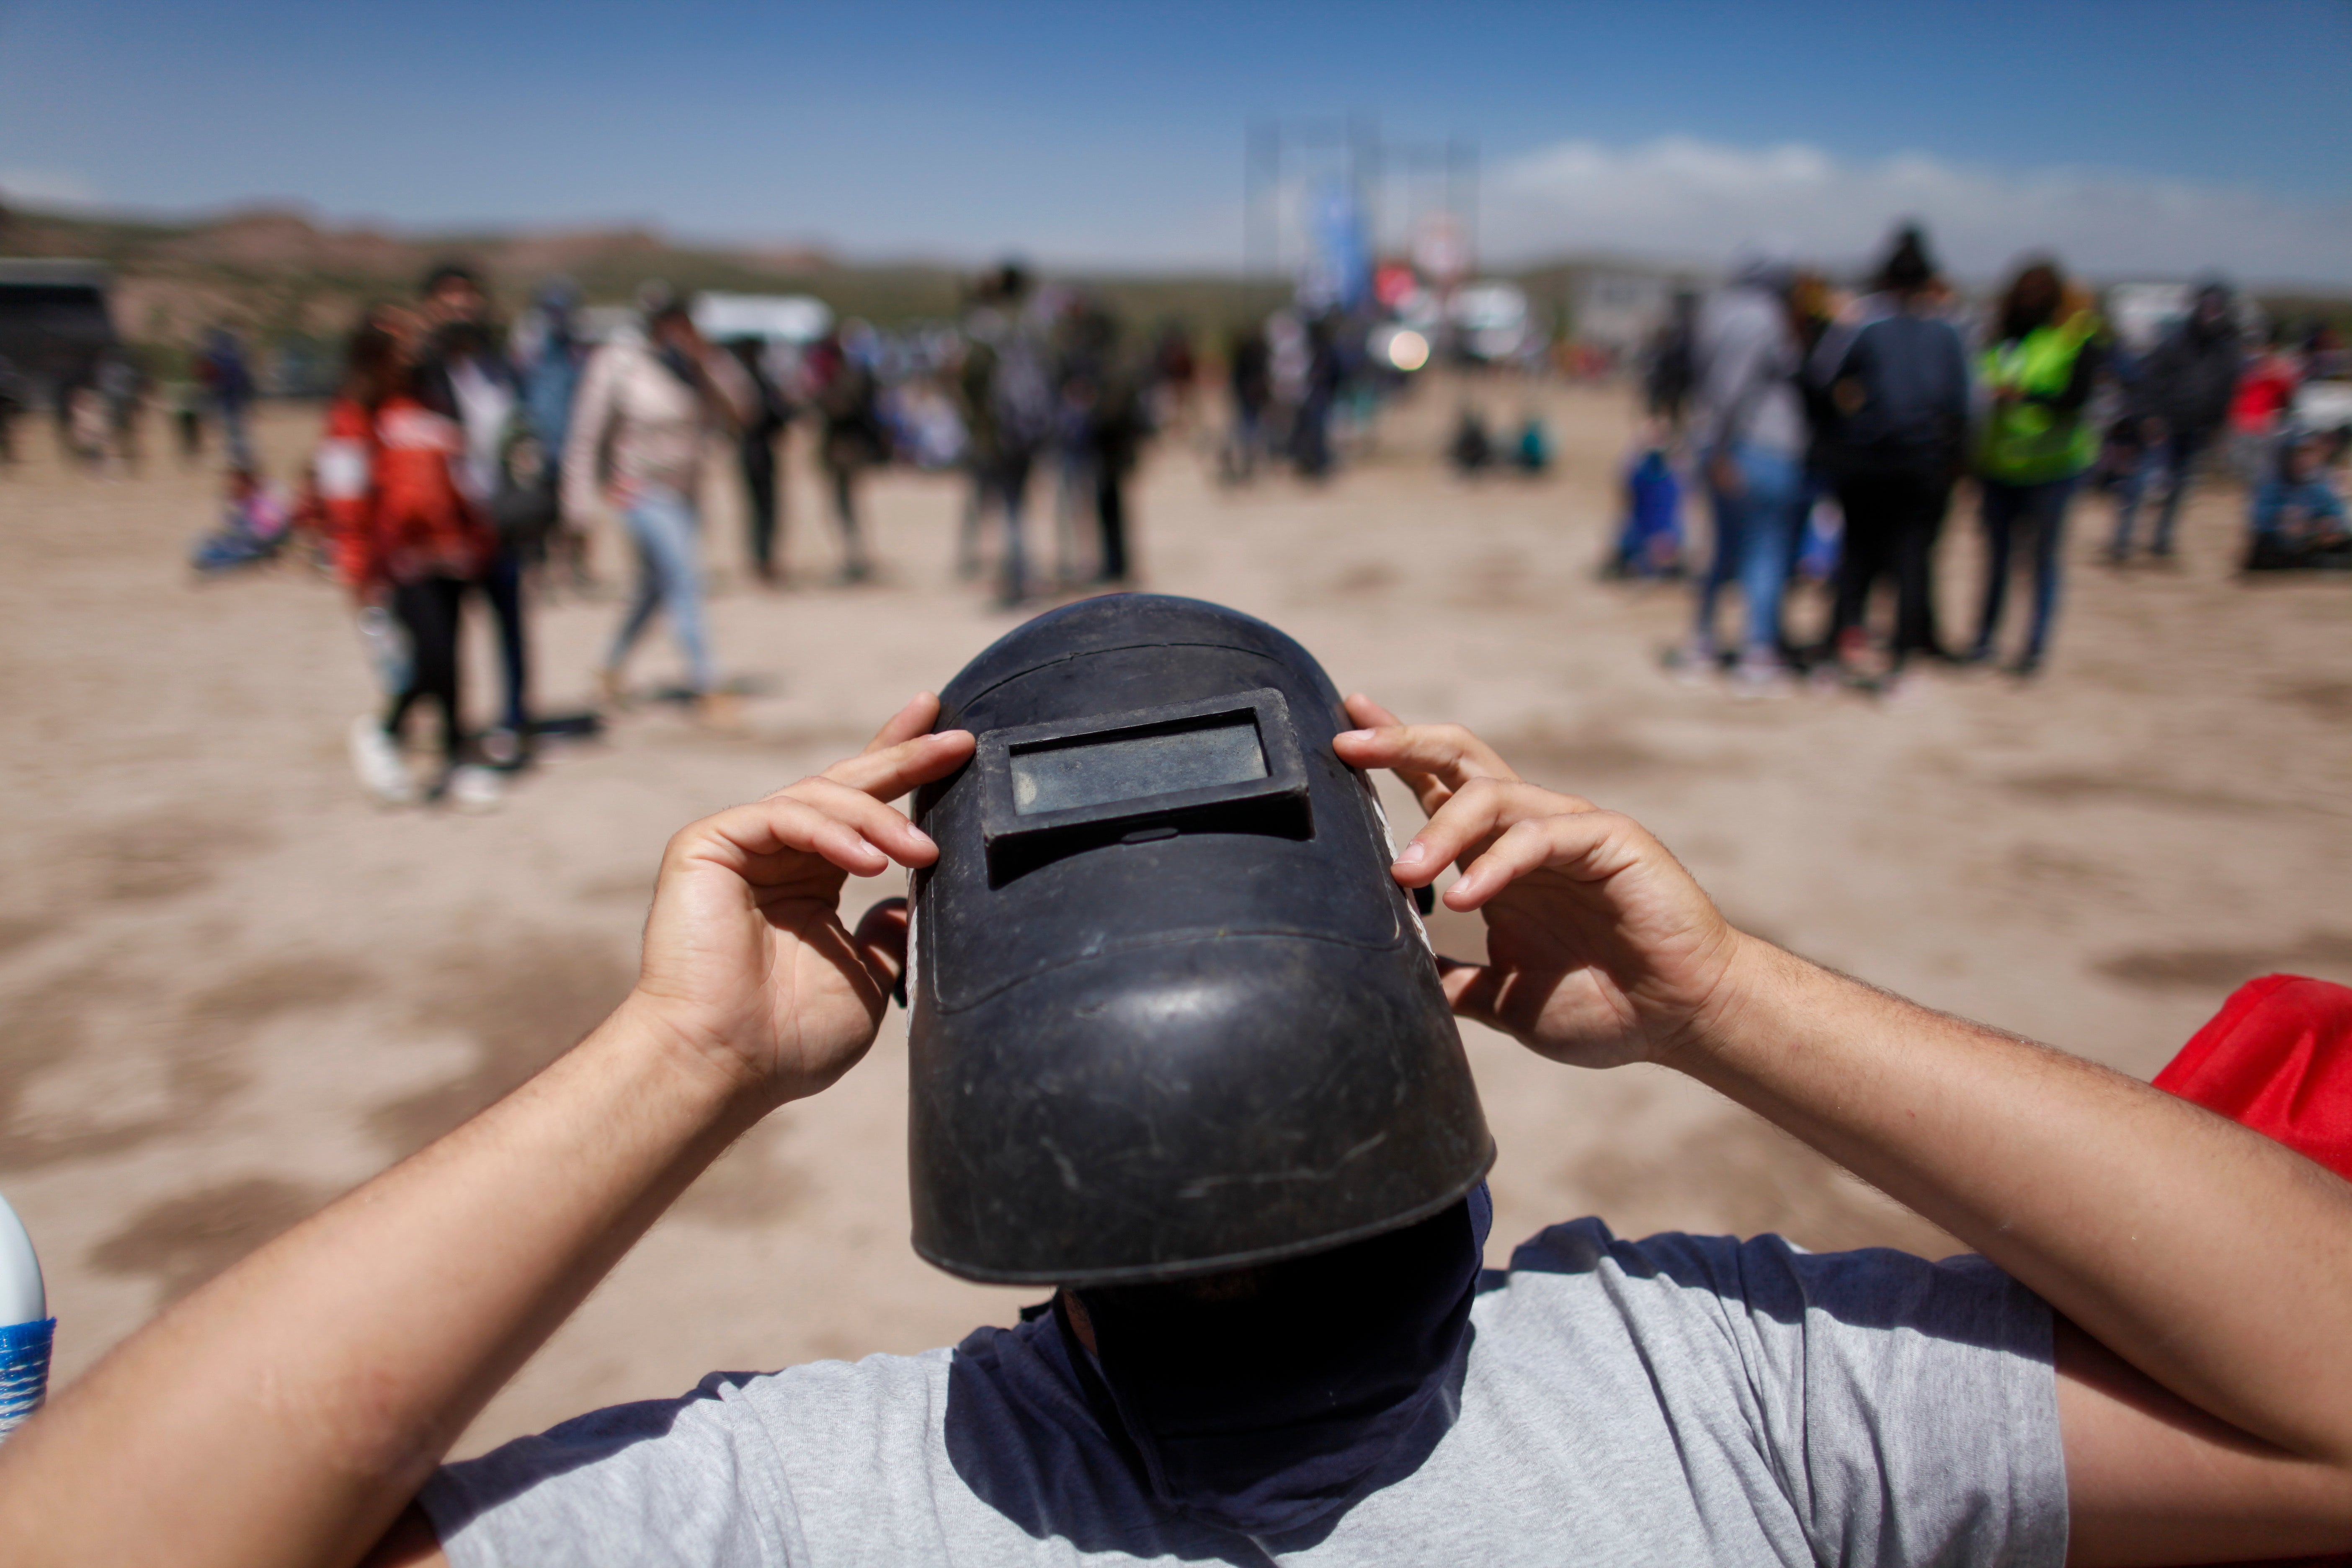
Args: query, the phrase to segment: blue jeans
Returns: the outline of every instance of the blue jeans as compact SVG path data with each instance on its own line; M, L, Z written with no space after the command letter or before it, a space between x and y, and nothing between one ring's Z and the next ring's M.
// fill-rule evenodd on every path
M2024 654L2026 661L2038 661L2045 650L2060 593L2065 509L2076 481L2070 478L2036 484L2012 485L1989 479L1980 480L1981 519L1987 543L1985 586L1974 651L1978 658L1990 658L2003 610L2013 545L2031 549L2034 570L2033 614Z
M1750 657L1777 658L1780 640L1780 607L1811 491L1801 463L1794 456L1740 444L1731 453L1743 484L1736 497L1709 485L1715 522L1714 558L1698 591L1696 630L1698 640L1713 645L1717 596L1736 577L1746 606L1745 646Z
M2195 466L2206 441L2200 433L2176 433L2151 447L2141 461L2122 477L2117 486L2116 528L2110 552L2116 559L2128 556L2142 494L2150 478L2161 471L2168 477L2168 490L2157 519L2151 550L2158 556L2171 555L2179 513L2189 489Z
M215 411L222 434L226 463L232 469L246 469L255 467L255 458L251 444L247 418L247 405L242 398L215 398Z
M625 511L624 520L637 549L640 570L634 599L607 655L607 668L619 669L657 608L666 610L688 669L690 689L698 696L713 689L714 679L704 625L703 593L698 557L698 521L692 503L677 492L655 486L641 490Z
M495 617L505 681L502 725L519 734L528 734L528 651L523 616L521 567L513 552L502 546L483 574L470 584L483 595Z
M1000 598L1008 606L1024 602L1029 593L1024 513L1034 455L1026 452L1001 456L988 471L985 495L1003 510L1004 538Z

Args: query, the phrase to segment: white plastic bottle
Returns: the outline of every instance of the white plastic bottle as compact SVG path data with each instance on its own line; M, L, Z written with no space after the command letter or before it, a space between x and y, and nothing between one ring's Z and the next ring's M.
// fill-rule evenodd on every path
M0 1440L41 1405L46 1392L55 1322L47 1314L43 1278L31 1241L13 1209L0 1197Z

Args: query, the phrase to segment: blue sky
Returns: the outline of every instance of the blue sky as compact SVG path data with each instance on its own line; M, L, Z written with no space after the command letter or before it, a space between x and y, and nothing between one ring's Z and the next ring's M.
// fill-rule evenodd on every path
M2201 257L2254 275L2352 279L2352 138L2346 134L2352 7L2346 0L1943 5L760 5L738 4L169 4L0 0L0 191L174 211L294 198L334 216L425 226L651 221L696 237L823 240L855 254L973 257L1013 247L1047 259L1229 266L1239 258L1242 127L1252 114L1374 112L1392 138L1474 137L1486 167L1480 237L1498 259L1589 247L1701 257L1769 226L1824 255L1864 248L1904 204L1948 232L1956 265L1986 268L2043 238L2098 267L2194 268Z

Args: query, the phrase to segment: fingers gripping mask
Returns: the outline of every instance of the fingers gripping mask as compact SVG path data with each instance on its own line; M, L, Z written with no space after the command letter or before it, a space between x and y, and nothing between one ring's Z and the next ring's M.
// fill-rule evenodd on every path
M1386 831L1370 783L1332 752L1333 735L1351 726L1328 678L1304 648L1262 622L1201 602L1149 595L1094 598L1035 618L981 654L944 690L939 724L976 733L973 761L919 795L916 820L940 846L940 859L914 879L910 945L910 1149L915 1247L938 1266L977 1280L1084 1285L1167 1279L1304 1255L1412 1224L1462 1199L1492 1163L1493 1145L1412 899L1391 878Z

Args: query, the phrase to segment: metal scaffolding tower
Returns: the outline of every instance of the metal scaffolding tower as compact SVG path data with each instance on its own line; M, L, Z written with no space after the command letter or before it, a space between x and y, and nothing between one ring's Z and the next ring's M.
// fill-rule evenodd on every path
M1306 181L1318 174L1339 175L1352 193L1376 253L1392 253L1408 246L1434 202L1464 236L1475 267L1479 173L1477 145L1466 138L1449 137L1441 142L1383 142L1375 115L1355 112L1346 117L1297 120L1274 117L1253 119L1246 127L1244 158L1244 270L1249 278L1277 278L1296 265L1305 242L1296 208Z

